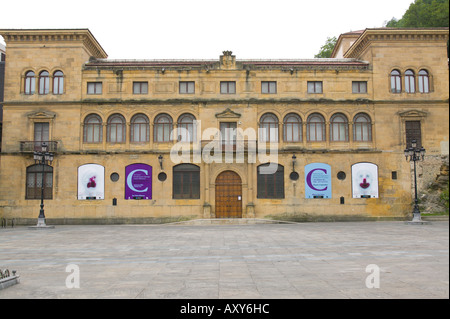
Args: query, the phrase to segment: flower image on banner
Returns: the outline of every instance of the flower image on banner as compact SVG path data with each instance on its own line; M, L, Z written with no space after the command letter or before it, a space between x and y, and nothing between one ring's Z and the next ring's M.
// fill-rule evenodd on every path
M86 164L78 167L78 200L95 199L104 199L104 166L97 164Z

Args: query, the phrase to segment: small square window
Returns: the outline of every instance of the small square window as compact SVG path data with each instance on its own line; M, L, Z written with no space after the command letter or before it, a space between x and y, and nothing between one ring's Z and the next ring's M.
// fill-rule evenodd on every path
M266 94L276 94L277 92L277 82L275 81L262 81L261 84L261 93Z
M133 94L148 94L148 82L133 82Z
M323 93L323 82L321 81L308 81L307 84L307 92L309 93L316 94Z
M220 84L220 93L223 94L235 94L236 92L236 82L234 81L221 81Z
M393 171L391 172L392 174L392 180L397 180L397 171Z
M367 81L353 81L352 84L352 93L367 93Z
M87 94L95 94L97 95L102 94L102 82L88 82L87 85Z
M195 92L195 82L193 81L183 81L179 82L179 93L182 94L194 94Z

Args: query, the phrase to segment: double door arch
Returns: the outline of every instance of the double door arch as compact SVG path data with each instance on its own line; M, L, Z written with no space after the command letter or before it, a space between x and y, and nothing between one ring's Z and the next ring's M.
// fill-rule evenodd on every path
M228 170L223 172L218 175L215 181L215 218L242 218L242 181L240 177L237 173L233 171Z

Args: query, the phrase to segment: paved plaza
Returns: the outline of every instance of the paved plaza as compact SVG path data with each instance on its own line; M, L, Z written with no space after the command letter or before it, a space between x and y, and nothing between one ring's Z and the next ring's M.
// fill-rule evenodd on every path
M390 222L357 222L233 225L133 225L57 226L53 229L35 230L24 227L0 229L0 268L14 270L20 275L20 283L0 291L0 299L17 298L147 298L228 299L345 298L449 298L449 221L436 221L426 225L408 225L402 221Z

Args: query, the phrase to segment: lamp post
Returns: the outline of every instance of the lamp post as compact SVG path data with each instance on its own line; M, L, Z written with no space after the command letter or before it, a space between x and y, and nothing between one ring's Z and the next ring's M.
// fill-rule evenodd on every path
M44 189L45 177L44 179L45 171L45 165L51 165L54 156L53 153L48 152L48 146L44 141L41 145L41 151L35 151L34 156L35 164L39 164L42 165L41 201L40 206L40 210L38 218L38 222L36 226L29 228L54 228L54 226L47 226L46 224L44 210Z
M420 212L418 205L417 188L416 166L416 162L422 160L423 162L426 150L422 147L418 148L417 145L417 141L412 139L411 143L411 147L404 150L404 154L407 161L414 162L414 178L415 198L415 202L413 212L413 217L412 222L415 223L420 223L422 222Z

